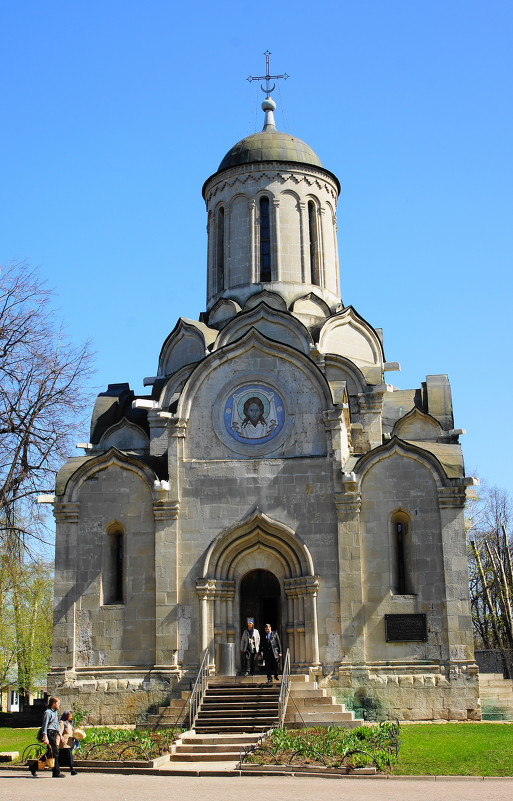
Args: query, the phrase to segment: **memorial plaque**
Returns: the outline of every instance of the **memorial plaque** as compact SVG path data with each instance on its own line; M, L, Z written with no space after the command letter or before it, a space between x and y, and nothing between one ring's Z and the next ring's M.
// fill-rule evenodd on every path
M396 641L427 641L427 623L425 614L385 614L385 629L387 642Z

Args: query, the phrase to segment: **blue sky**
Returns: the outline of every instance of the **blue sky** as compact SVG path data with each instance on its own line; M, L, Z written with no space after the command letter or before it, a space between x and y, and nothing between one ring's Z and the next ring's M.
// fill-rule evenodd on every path
M205 306L206 222L201 186L234 142L262 127L261 92L244 78L265 72L264 50L271 50L271 70L291 74L275 93L277 126L307 141L342 184L338 215L342 300L383 331L386 359L401 362L402 372L386 375L399 388L418 387L427 374L448 373L452 385L456 427L468 430L462 439L467 471L510 491L513 487L511 412L513 385L508 359L511 348L513 175L513 72L511 60L513 4L506 2L383 0L241 4L112 1L0 2L0 151L2 158L0 225L0 263L26 258L55 289L72 338L90 338L97 355L96 392L113 382L126 381L141 394L143 377L155 374L160 347L180 316L197 318Z

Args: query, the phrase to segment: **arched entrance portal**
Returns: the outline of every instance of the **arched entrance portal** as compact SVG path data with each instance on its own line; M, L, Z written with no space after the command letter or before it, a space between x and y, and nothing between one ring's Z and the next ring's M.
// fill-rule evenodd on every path
M312 559L307 547L288 526L268 517L257 509L245 519L220 533L212 542L206 553L201 577L195 582L200 604L200 656L207 647L213 656L217 645L224 642L239 644L248 617L254 617L257 628L263 628L266 621L276 626L281 636L283 650L290 648L291 664L294 671L319 666L319 652L317 610L317 594L319 587L319 579L314 572Z
M264 569L256 569L246 574L240 583L240 627L243 632L248 618L254 618L255 627L259 630L262 636L265 623L269 622L273 630L277 629L281 639L282 635L281 626L280 583L274 574Z

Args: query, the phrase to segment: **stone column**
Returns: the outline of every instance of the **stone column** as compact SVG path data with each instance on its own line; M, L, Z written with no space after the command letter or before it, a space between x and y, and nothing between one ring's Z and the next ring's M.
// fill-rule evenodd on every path
M340 282L339 263L338 252L337 229L336 217L333 221L333 228L334 250L335 266L336 286L336 293L339 298L340 296Z
M324 288L328 287L331 291L332 288L329 284L326 273L326 258L324 242L324 226L325 208L321 206L318 210L318 245L319 243L318 254L319 263L318 261L319 279L320 285Z
M209 209L207 219L207 262L208 266L207 275L207 297L208 301L214 296L216 283L216 278L215 274L216 270L215 247L215 232L214 217L212 211Z
M296 660L295 638L294 621L294 601L292 596L286 589L287 607L287 612L288 616L286 628L288 639L288 644L290 651L290 656L291 666Z
M251 283L258 283L260 279L256 249L257 244L256 239L256 201L253 199L248 202L249 220L250 246L250 267Z
M369 450L382 445L382 420L383 396L387 389L387 385L380 385L372 388L371 394L359 393L358 396L360 411L363 427L363 433L368 442L368 446Z
M214 617L212 607L216 592L216 581L213 579L198 579L196 583L196 588L200 604L200 652L198 656L200 662L205 649L208 648L212 658L214 646Z
M226 630L227 642L235 642L236 627L233 619L233 615L235 592L235 581L225 581L223 584L223 594L226 600Z
M334 499L338 520L338 556L341 632L341 664L363 664L365 657L363 581L362 576L360 523L361 497L356 481L347 480L344 485L345 492L335 493Z
M224 289L230 288L231 284L231 210L228 205L224 205L224 223L225 227L224 236Z
M308 241L308 224L307 203L304 201L298 201L299 212L300 216L300 244L301 266L301 282L311 284L311 275L306 273L309 272L309 267L307 270L309 252Z
M280 224L279 213L280 201L276 198L272 198L272 205L274 213L271 216L271 240L272 244L271 249L271 266L272 270L271 279L274 281L281 281L281 263Z
M304 600L305 608L305 617L306 659L309 665L315 667L320 666L319 653L319 640L318 629L317 606L317 600L319 585L319 581L318 577L307 577L305 583L305 596Z
M335 471L340 475L340 467L345 464L349 456L349 436L350 426L349 407L348 403L341 403L335 408L323 412L323 418L329 446L329 454ZM337 476L334 474L335 486L337 485Z

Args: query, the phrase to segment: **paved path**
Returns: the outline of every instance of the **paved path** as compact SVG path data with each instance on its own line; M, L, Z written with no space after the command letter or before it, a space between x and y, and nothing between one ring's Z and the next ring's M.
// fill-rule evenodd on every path
M55 783L49 774L34 779L28 774L0 769L0 801L55 801L56 796L74 801L91 801L102 799L109 801L173 801L185 798L189 801L238 801L242 798L278 798L282 801L331 801L338 798L342 801L436 801L510 801L513 797L513 778L503 779L448 778L428 779L394 778L344 778L334 779L297 777L199 777L155 775L115 775L95 773L79 774L72 778L68 773L65 779Z

